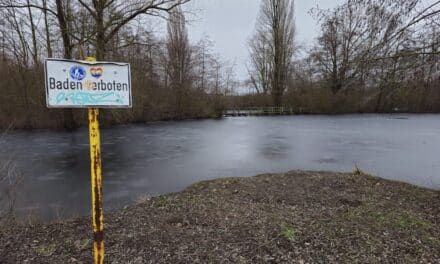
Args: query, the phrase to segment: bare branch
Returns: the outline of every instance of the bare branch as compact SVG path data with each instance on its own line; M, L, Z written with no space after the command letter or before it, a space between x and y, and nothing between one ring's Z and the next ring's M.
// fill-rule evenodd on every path
M51 9L49 8L47 8L33 4L21 5L17 5L11 4L9 5L0 5L0 8L19 8L17 9L26 8L36 8L43 11L50 13L55 16L59 15Z

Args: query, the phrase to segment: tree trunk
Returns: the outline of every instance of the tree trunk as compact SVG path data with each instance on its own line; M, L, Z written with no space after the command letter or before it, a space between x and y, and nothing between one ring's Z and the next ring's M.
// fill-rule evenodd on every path
M66 17L65 10L63 4L63 0L56 0L57 12L57 17L59 25L62 38L64 54L64 58L67 59L72 59L72 50L71 39L69 34L69 30Z
M62 38L64 53L64 59L72 59L72 50L71 39L69 34L69 30L66 15L65 8L63 5L63 0L56 0L57 13L57 17L59 24L61 34ZM78 127L78 125L75 121L74 116L73 109L65 108L67 109L63 109L63 123L64 129L68 130L72 130Z
M96 24L96 60L101 61L105 59L105 53L106 39L104 23L104 8L103 3L105 1L96 1L95 7L96 13L96 20L95 18Z
M44 15L45 33L46 37L46 41L47 55L49 58L53 57L53 53L51 44L50 31L48 20L47 7L47 0L43 0L43 5L44 9L43 11Z
M31 32L32 42L32 56L34 65L38 66L39 63L38 58L38 48L37 43L36 30L33 18L32 10L30 6L30 0L27 0L28 10L29 19Z

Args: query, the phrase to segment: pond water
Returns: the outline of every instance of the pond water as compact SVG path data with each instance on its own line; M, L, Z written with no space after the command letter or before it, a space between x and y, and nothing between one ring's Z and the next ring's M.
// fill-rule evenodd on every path
M434 189L440 189L440 115L345 115L341 116L290 116L268 117L239 117L214 120L151 123L143 125L119 126L102 130L103 173L104 183L104 206L106 210L121 208L144 195L152 196L181 190L197 181L232 176L251 176L262 173L295 170L316 170L353 171L355 164L364 171L381 177L405 182ZM73 133L46 131L13 131L0 140L0 160L13 159L23 176L17 200L17 212L21 218L30 214L45 220L85 215L90 212L90 168L87 129L81 129Z

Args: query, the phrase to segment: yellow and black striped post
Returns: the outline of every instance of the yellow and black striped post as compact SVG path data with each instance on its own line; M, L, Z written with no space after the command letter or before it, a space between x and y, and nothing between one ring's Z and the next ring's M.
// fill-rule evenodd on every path
M99 119L98 121L99 113L99 108L88 108L89 129L90 147L91 169L91 184L92 206L92 213L93 233L94 241L93 245L94 253L94 264L104 264L104 231L102 195L102 179L101 156L100 140ZM92 57L87 57L86 61L96 61L96 59Z

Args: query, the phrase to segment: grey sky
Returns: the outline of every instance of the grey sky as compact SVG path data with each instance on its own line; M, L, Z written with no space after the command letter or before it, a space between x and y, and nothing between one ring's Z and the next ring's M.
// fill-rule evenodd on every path
M236 63L237 78L242 79L248 78L245 64L248 58L248 52L246 43L254 31L256 18L258 14L260 5L260 0L195 0L187 6L190 10L194 10L195 17L188 27L189 33L192 41L196 41L206 34L215 42L215 49L221 56L225 60ZM317 35L319 28L314 20L307 12L312 8L318 6L322 8L331 8L342 2L342 0L296 0L296 17L297 39L300 44L306 45L311 43Z

